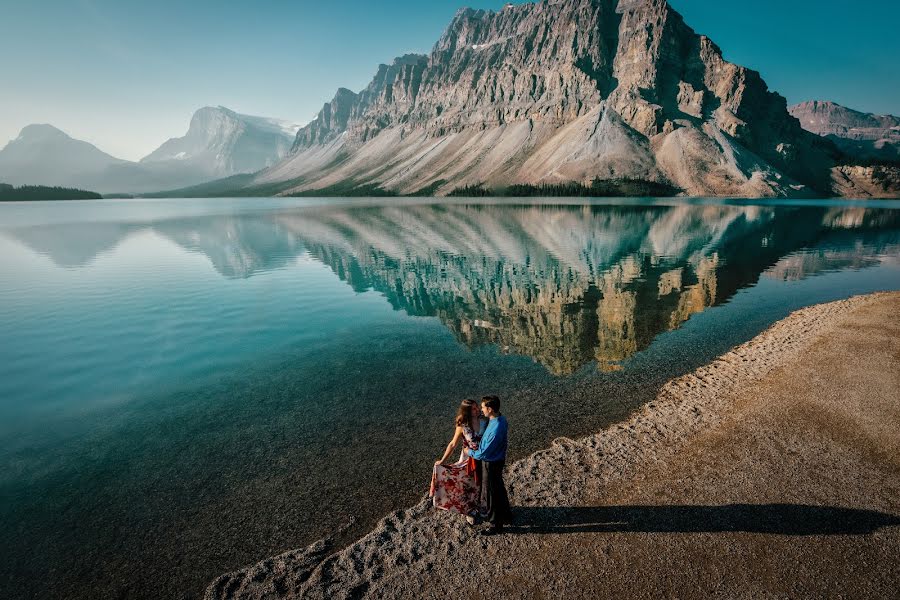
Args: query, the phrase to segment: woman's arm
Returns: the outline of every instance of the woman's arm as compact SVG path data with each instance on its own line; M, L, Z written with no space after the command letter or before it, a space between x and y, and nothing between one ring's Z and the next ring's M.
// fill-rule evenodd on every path
M435 465L444 463L450 456L457 445L462 434L462 427L456 427L454 436L451 441L448 445L442 458L434 463L437 464Z

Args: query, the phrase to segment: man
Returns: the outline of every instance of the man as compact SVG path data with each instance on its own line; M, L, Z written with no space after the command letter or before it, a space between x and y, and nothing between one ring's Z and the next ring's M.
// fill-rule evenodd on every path
M491 523L491 527L482 531L482 535L494 535L502 532L503 526L511 521L511 511L502 473L505 463L507 449L508 427L506 419L500 412L500 399L496 396L484 396L481 402L482 414L488 418L489 422L477 449L470 451L469 455L476 460L481 461L481 504L487 512L487 520Z

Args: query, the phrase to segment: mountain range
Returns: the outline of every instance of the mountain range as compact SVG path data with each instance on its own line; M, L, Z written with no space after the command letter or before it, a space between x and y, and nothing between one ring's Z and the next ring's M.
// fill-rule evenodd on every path
M220 106L200 108L192 117L188 131L184 137L170 139L138 162L122 160L105 153L87 142L74 139L55 127L45 124L29 125L0 151L0 182L16 185L30 184L75 186L105 193L143 193L179 186L187 186L237 174L254 172L277 163L290 150L298 127L283 121L240 114Z
M505 7L499 11L459 9L429 54L407 54L379 66L370 83L358 93L341 87L310 123L296 131L270 120L239 115L220 107L199 110L186 137L169 141L138 163L112 162L83 182L85 170L73 164L51 170L49 161L19 175L53 172L59 181L29 179L29 183L76 185L104 191L160 192L170 196L267 195L404 195L493 194L508 189L541 191L579 186L632 194L634 189L663 190L693 196L779 197L900 197L899 118L862 113L828 102L808 102L789 108L784 97L770 90L758 72L729 62L711 39L695 32L665 0L545 0ZM0 180L11 184L8 152L18 139L0 153ZM95 148L84 159L103 163Z

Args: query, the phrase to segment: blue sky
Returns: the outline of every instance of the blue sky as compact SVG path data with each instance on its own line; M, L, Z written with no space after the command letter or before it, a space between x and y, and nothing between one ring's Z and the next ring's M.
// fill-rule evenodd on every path
M204 105L224 105L237 111L307 122L341 85L358 91L368 82L378 64L409 51L427 52L459 6L499 9L506 2L490 0L354 0L233 3L206 0L138 2L130 0L0 0L0 145L15 137L23 126L37 122L50 123L117 156L137 160L168 138L183 135L193 111ZM785 95L791 103L809 99L828 99L869 112L900 114L900 36L895 29L900 20L900 3L896 0L861 0L851 3L834 0L758 0L754 1L670 0L695 30L709 36L723 49L726 59L759 70L771 88Z

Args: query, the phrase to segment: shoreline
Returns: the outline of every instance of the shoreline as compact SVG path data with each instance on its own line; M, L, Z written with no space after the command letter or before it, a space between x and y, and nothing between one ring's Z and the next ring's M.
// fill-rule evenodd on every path
M290 551L216 578L206 590L206 599L281 597L358 597L371 593L378 596L413 597L422 592L423 577L434 583L440 580L452 590L465 585L465 572L456 572L472 553L484 552L498 559L512 553L522 563L504 568L513 581L518 570L523 578L531 565L540 564L548 544L560 543L560 551L567 552L569 542L552 536L609 534L608 526L595 531L572 523L572 512L591 510L595 521L600 508L584 505L610 505L613 497L664 480L677 454L692 454L691 444L702 434L719 429L742 407L759 403L741 396L809 352L823 336L834 335L841 323L857 313L883 305L900 306L900 293L878 293L804 308L773 324L759 335L691 373L667 382L654 399L623 422L579 440L558 437L547 447L508 466L506 480L514 510L528 522L525 530L487 543L452 515L432 510L427 498L410 508L392 513L381 520L370 533L336 553L327 538L302 549ZM890 520L897 510L874 517L871 522L897 530L900 520ZM658 543L660 531L656 530L646 543ZM705 507L714 518L723 507ZM566 566L563 556L561 573L579 567ZM769 512L783 510L783 504L773 504ZM596 551L596 539L585 548ZM582 582L578 593L593 584Z

